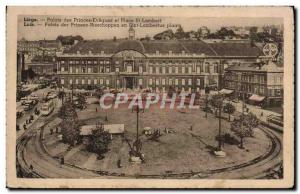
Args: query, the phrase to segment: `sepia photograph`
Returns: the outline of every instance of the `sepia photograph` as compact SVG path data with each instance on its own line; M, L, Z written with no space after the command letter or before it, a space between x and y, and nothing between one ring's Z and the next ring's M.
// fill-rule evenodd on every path
M7 138L7 186L23 188L217 188L285 188L294 187L294 58L293 7L7 7Z

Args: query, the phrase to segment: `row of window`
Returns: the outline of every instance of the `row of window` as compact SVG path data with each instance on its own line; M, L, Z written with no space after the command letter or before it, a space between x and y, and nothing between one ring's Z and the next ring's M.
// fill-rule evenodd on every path
M69 70L67 66L62 66L60 70L62 71L60 72L80 73L109 73L111 72L111 68L110 66L102 67L104 66L96 67L69 67ZM150 66L149 69L149 73L151 74L155 73L157 74L176 73L176 74L181 73L187 73L191 74L193 70L191 65L187 67L183 66L180 67L176 66L168 67ZM205 66L204 70L202 65L198 65L200 66L196 66L196 73L200 74L201 73L203 72L208 73L219 73L219 70L217 66ZM126 68L126 72L133 72L133 66L131 65L127 65ZM143 73L146 69L142 66L138 66L138 71L139 73ZM115 67L115 72L119 72L120 68L119 67Z
M105 85L103 84L108 85L110 84L110 80L108 79L99 79L99 81L98 83L98 79L82 79L77 78L73 79L69 79L69 84L82 84L82 85L86 84L90 85L92 84L97 85L95 84ZM168 79L168 85L192 85L192 79L179 79L175 78L177 79ZM156 78L149 78L149 80L148 82L150 86L155 85L167 85L166 79L164 78L158 79L160 78L154 79ZM138 79L138 85L143 85L143 79ZM201 85L201 81L202 80L198 79L196 81L197 86L199 86ZM62 85L65 84L65 79L63 78L62 77L60 82ZM117 80L117 85L119 85L119 80Z
M69 83L70 85L73 84L83 84L81 85L87 84L89 85L94 84L94 85L98 84L102 85L106 84L104 85L108 85L110 84L110 80L108 79L99 79L99 81L98 83L98 79L89 79L85 80L87 79L81 79L77 78L75 79L69 79ZM65 79L63 78L61 78L60 82L62 85L65 84ZM119 81L118 79L117 81Z

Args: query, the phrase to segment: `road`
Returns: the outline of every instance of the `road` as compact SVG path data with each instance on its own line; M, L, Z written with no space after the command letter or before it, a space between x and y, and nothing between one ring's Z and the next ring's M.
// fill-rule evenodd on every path
M91 171L68 165L61 165L58 159L50 156L43 146L40 136L41 131L37 129L34 129L37 124L41 122L47 123L55 117L55 115L48 117L40 118L37 122L33 124L31 130L26 131L25 137L21 138L18 144L17 157L19 163L22 169L30 171L29 166L32 165L34 169L30 172L36 176L34 177L55 178L117 178L121 175L113 175L108 173L107 171L106 176L101 176L99 172ZM260 125L260 127L269 139L269 149L265 153L250 161L237 165L220 169L215 169L198 172L190 172L177 174L140 176L136 178L190 178L202 178L211 179L224 178L224 177L233 179L240 178L261 178L265 177L282 162L282 147L281 143L282 139L280 134ZM131 176L122 175L123 178L135 178Z
M42 125L45 125L53 120L57 117L57 113L61 105L60 100L57 100L57 105L52 114L46 117L41 116L36 118L27 130L19 131L17 142L17 164L22 173L21 177L52 178L117 178L121 175L114 175L107 172L105 176L101 175L101 173L84 169L66 164L62 165L58 159L49 155L43 144L41 137L42 130L39 130ZM176 174L158 175L140 176L135 178L198 178L215 179L226 177L228 179L245 178L263 178L265 177L282 162L282 134L265 127L261 126L259 127L269 139L269 149L263 154L252 160L245 163L220 169L214 169L198 172L191 172ZM260 114L255 107L249 107L251 112L253 111L257 114ZM40 97L49 89L37 92ZM241 111L241 104L236 104L237 108L237 111ZM122 178L134 178L129 176L122 175ZM34 169L30 168L31 165Z

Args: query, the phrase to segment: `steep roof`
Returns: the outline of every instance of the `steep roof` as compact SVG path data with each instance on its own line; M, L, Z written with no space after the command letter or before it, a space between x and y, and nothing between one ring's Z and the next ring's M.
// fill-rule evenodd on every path
M219 42L217 43L208 43L213 50L220 56L259 56L263 55L262 50L254 45L253 46L249 43L227 43Z
M155 54L157 51L161 54L168 54L170 50L175 54L182 53L183 50L185 53L194 54L204 54L208 56L258 56L263 55L261 49L248 43L206 43L202 41L194 40L142 40L144 41L136 40L85 40L80 42L68 49L63 52L66 53L77 53L78 50L82 54L86 54L90 51L93 53L101 53L101 51L107 54L113 54L119 52L123 50L135 50L142 53L147 54Z
M244 63L232 66L227 68L226 71L244 71L248 72L249 71L266 72L283 72L283 68L272 62L268 62L268 63L263 65L256 63Z

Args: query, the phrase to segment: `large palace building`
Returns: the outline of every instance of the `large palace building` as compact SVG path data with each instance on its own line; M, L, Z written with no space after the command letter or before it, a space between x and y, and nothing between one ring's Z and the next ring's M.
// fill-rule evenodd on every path
M212 86L216 88L221 88L224 69L230 66L247 62L254 62L263 55L261 49L249 43L230 43L218 42L208 43L198 40L139 40L135 39L135 31L130 27L128 39L96 40L86 40L79 42L72 47L57 54L57 73L62 87L68 88L72 85L75 88L93 88L101 86L108 88L144 88L163 91L171 87L177 90L194 91L202 90L206 86Z

